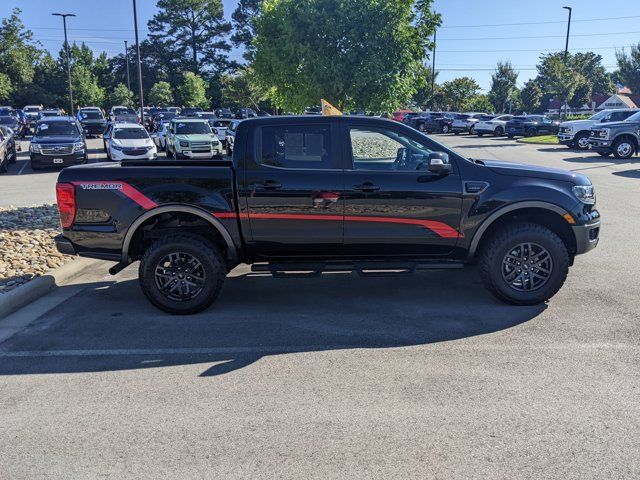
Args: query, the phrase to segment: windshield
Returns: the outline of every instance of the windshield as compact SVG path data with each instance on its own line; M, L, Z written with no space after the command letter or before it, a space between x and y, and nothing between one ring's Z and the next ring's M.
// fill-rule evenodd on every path
M38 136L75 136L80 134L77 128L75 123L65 122L61 122L57 122L45 123L40 123L37 128L35 135Z
M113 138L118 139L124 139L128 140L133 139L145 139L149 138L147 131L145 129L132 127L133 128L121 128L117 129L114 133Z
M60 113L56 111L45 111L41 112L41 115L46 117L49 116L60 116Z
M101 112L97 111L81 111L80 114L81 118L86 119L103 119Z
M28 113L34 112L38 112L41 110L37 107L28 107L23 110L26 112L30 112Z
M208 123L204 122L186 122L182 123L178 122L175 127L175 133L179 135L182 134L211 134L211 129Z
M115 115L121 115L128 114L135 115L136 113L133 109L129 108L118 108L113 111Z
M213 122L213 127L222 128L228 128L230 124L230 122L228 121L219 121L219 120Z
M612 112L604 110L595 114L590 117L589 116L589 120L599 120L610 114Z

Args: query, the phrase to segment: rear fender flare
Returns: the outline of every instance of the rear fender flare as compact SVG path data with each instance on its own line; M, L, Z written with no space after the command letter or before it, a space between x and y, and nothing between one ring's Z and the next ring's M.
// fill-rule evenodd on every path
M205 220L218 231L224 240L227 246L227 256L230 261L238 261L238 250L231 236L228 231L220 221L211 214L205 211L195 207L180 205L164 205L147 211L138 217L131 225L127 231L123 242L121 262L126 263L131 263L128 253L130 244L138 228L146 221L155 216L165 213L189 213L197 216Z
M540 201L527 201L511 204L503 207L493 213L483 221L474 234L468 250L467 257L470 260L475 256L477 248L484 234L494 222L507 213L522 209L531 208L537 208L544 209L562 216L570 212L554 204Z

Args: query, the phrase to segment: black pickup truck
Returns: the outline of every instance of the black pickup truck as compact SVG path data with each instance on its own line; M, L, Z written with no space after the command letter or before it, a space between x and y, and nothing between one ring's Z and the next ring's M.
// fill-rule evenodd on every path
M467 159L410 127L386 119L359 117L294 116L247 119L238 124L232 161L192 160L160 160L87 165L63 169L58 178L57 195L63 233L55 239L59 252L116 261L110 272L115 273L139 259L139 277L143 292L159 309L178 314L194 313L208 307L218 296L227 273L239 263L252 264L252 269L279 276L323 273L330 271L355 271L362 274L405 273L423 269L448 269L478 262L484 283L496 297L511 304L528 305L546 301L561 288L575 255L592 250L599 241L600 219L591 182L582 174L521 164Z

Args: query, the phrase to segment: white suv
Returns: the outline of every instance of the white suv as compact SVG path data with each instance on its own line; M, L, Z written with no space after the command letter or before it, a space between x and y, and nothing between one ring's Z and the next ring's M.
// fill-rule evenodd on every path
M114 123L109 126L105 132L105 147L108 159L118 161L132 159L144 159L149 160L157 158L157 149L145 128L141 125L133 123Z
M489 116L486 118L481 117L479 121L475 124L474 129L476 134L481 137L484 134L491 134L495 136L503 136L506 131L506 123L512 119L514 115L506 114L505 115Z

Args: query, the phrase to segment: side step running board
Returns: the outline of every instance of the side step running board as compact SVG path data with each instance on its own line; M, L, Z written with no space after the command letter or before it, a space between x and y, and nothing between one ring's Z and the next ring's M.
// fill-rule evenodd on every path
M315 277L328 272L355 272L362 276L371 277L404 276L411 275L417 271L424 270L456 269L463 268L464 264L460 262L392 262L370 261L356 261L352 262L301 263L293 262L271 263L256 263L251 266L251 272L268 273L278 278L304 278Z

